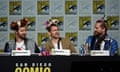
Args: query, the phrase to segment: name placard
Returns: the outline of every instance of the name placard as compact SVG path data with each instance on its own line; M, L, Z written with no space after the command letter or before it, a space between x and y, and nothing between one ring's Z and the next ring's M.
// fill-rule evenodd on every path
M12 50L11 56L30 56L31 54L30 50L21 50L23 51L16 50Z
M90 53L91 56L109 56L110 54L109 55L109 50L91 50Z
M69 49L52 49L51 54L54 55L61 55L70 56L71 54Z

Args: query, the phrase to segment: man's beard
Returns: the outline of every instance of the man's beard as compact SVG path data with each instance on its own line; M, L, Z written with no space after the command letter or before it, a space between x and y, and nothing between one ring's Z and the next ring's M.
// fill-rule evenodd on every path
M97 38L97 43L96 41L95 48L96 50L100 50L100 46L102 42L103 40L104 42L105 36L106 35L102 35L102 34L97 32L96 34L94 31L94 36L96 40Z
M56 33L55 36L52 36L57 39L59 38L59 33ZM57 35L57 36L56 37L56 35Z
M23 39L22 40L26 39L26 35L22 36L19 35L19 38Z
M102 33L96 32L94 32L94 36L97 38L99 38L101 34Z

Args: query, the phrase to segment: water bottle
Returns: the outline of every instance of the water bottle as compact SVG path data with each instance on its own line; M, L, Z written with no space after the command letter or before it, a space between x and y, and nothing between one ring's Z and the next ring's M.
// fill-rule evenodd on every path
M7 51L9 53L11 53L12 49L8 48Z
M11 56L11 53L12 49L8 48L6 52L6 54Z
M80 49L79 47L80 56L85 56L85 48L81 47Z
M41 47L40 50L40 52L44 52L45 51L44 47Z
M85 56L86 54L85 46L86 44L86 40L84 40L79 49L79 52L80 56Z

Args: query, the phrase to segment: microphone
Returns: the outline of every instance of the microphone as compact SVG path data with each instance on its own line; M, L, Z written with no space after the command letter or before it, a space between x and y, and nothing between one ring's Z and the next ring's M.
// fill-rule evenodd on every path
M60 44L61 38L59 38L58 43L58 49L60 49Z

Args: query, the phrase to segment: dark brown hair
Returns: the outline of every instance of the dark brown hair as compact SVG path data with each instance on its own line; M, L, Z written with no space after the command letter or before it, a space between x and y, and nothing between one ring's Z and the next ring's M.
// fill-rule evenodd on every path
M56 24L51 24L50 26L46 27L46 29L49 33L50 32L52 27L54 26L58 27L58 25Z

